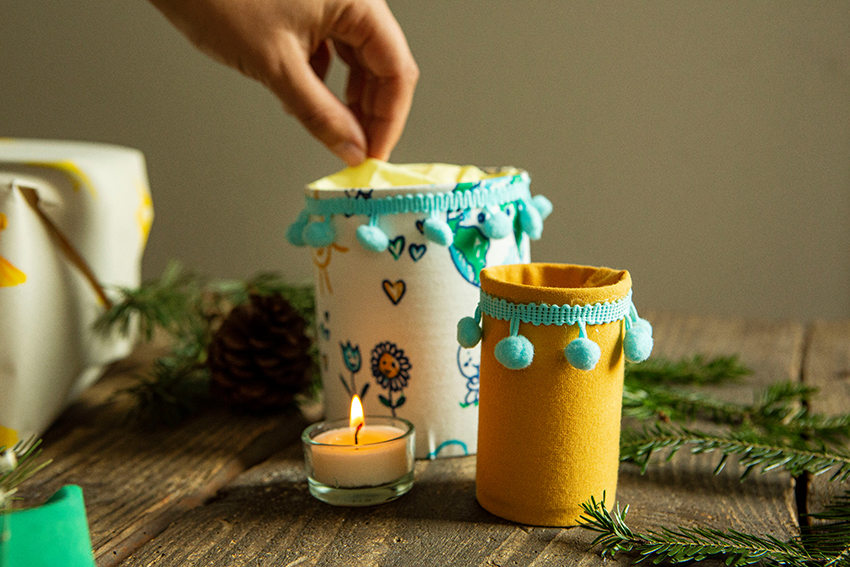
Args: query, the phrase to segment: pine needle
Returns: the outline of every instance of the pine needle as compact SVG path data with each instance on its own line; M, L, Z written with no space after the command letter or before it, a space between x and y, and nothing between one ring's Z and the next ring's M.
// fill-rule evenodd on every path
M652 357L641 363L626 365L625 378L627 383L638 386L659 385L714 385L737 381L750 374L751 370L740 362L737 356L720 356L712 358L707 358L703 355L697 354L690 358L674 361L661 357Z
M640 431L629 430L622 433L620 455L621 461L634 463L640 467L642 475L647 469L651 458L655 453L666 452L668 460L683 447L689 447L691 454L719 452L722 456L714 473L719 473L730 456L735 456L744 470L741 479L745 479L754 471L760 468L762 473L779 468L795 476L807 473L818 475L833 471L830 480L844 481L850 478L850 454L844 449L829 449L812 441L800 440L792 447L774 439L763 437L752 431L745 431L710 434L687 428L656 425Z
M52 461L46 461L41 463L37 462L41 452L40 446L41 440L31 438L25 441L20 441L10 448L0 446L0 495L0 513L16 490L17 486L31 477Z
M666 560L673 564L702 561L709 559L720 560L731 566L741 566L759 563L770 565L826 566L832 557L820 553L812 554L795 538L786 543L770 535L753 535L734 530L719 530L711 528L680 528L638 533L631 530L626 523L627 508L621 511L619 504L615 504L613 514L605 507L605 495L600 503L591 497L590 501L582 504L584 511L578 522L581 527L599 534L592 542L591 547L600 546L602 558L615 558L618 553L634 555L637 563L649 560L656 564Z

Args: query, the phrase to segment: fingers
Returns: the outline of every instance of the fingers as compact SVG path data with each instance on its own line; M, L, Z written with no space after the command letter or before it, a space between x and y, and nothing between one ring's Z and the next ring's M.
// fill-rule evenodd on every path
M402 31L386 4L383 0L370 0L352 4L342 13L331 31L338 54L351 67L346 95L349 107L361 123L368 141L368 156L386 160L398 141L404 128L411 106L419 71Z
M329 41L325 39L325 41L320 42L318 48L310 55L310 65L314 72L320 79L324 81L330 66L331 60L331 51Z
M278 69L272 72L269 86L283 102L286 110L295 116L307 130L334 153L349 165L357 165L363 162L367 155L367 138L361 124L352 112L325 86L320 77L327 69L327 64L323 65L324 57L320 52L314 59L294 40L280 47L281 58ZM331 60L327 52L327 63Z

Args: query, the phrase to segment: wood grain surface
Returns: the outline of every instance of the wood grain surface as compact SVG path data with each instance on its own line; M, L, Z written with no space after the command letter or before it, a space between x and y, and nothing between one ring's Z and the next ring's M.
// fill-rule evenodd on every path
M850 321L818 321L812 325L809 334L803 376L804 383L818 388L818 392L809 403L811 411L831 415L850 413ZM850 490L850 481L842 483L829 481L829 472L822 475L808 478L807 511L813 513L822 511L826 503L836 496Z
M593 536L584 530L522 526L497 518L482 509L475 500L475 457L416 462L416 482L411 492L393 503L367 508L337 508L317 501L308 493L299 436L307 420L297 416L252 417L232 415L223 410L206 411L175 428L150 433L120 422L127 409L108 396L151 360L139 355L115 368L63 416L45 436L45 454L55 462L27 485L22 497L42 500L64 483L78 483L84 489L98 566L273 566L470 565L515 566L538 565L603 565L599 555L588 548ZM636 531L678 525L741 529L788 539L798 532L793 478L779 471L739 481L740 471L732 462L719 476L712 475L718 455L693 456L683 451L668 463L654 462L644 476L630 464L622 464L617 501L630 507L628 522ZM804 325L792 322L763 322L659 312L643 313L655 326L656 354L674 359L699 353L709 355L736 354L755 371L745 381L712 393L734 401L750 401L771 382L800 379L804 369L807 382L843 385L845 397L849 390L850 325L815 324L807 335Z

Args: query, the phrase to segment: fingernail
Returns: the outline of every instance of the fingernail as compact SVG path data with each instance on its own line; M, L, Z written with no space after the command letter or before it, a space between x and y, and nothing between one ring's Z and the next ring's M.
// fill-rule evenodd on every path
M351 142L342 142L331 148L333 153L338 156L350 166L355 166L361 164L366 158L366 154L363 148L360 147Z

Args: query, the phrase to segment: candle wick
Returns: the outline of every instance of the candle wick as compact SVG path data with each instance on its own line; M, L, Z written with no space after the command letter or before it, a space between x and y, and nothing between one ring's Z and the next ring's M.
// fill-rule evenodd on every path
M355 445L358 444L358 436L360 429L365 425L362 422L357 425L354 435L354 441Z

